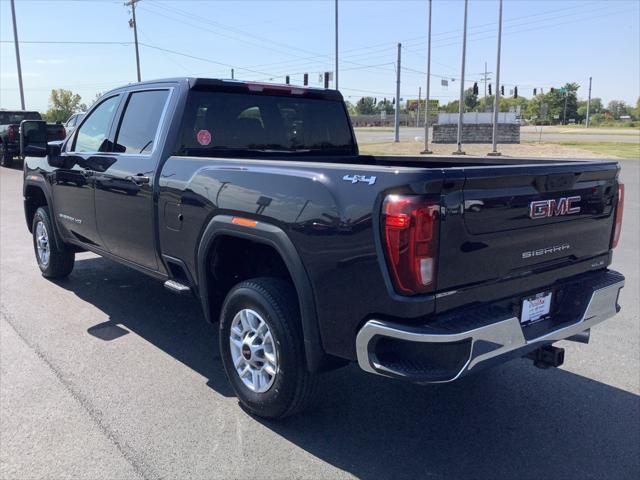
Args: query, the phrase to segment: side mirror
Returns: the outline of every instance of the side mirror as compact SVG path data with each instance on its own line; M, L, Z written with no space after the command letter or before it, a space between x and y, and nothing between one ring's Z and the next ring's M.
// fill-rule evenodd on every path
M45 121L39 120L25 120L20 123L20 151L22 156L26 157L30 156L35 157L45 157L47 154L47 125Z
M67 168L67 159L61 155L62 149L62 141L57 141L55 142L49 142L47 146L47 160L49 165L53 167L60 168Z

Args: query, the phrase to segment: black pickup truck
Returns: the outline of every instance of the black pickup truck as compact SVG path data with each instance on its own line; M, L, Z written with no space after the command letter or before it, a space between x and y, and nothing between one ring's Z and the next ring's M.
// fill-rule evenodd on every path
M201 303L205 318L220 325L220 354L229 379L242 404L256 415L274 418L298 412L311 400L319 373L355 361L366 372L423 383L447 382L509 359L528 356L540 367L561 365L564 351L551 344L564 338L587 343L591 327L616 314L624 276L608 268L621 232L624 186L618 181L619 165L613 161L454 157L384 157L360 155L341 95L336 91L254 83L192 78L137 83L104 94L65 142L47 142L41 122L25 122L23 130L25 215L40 269L46 278L64 277L72 273L75 252L88 250L122 263L159 280L173 293L194 295Z

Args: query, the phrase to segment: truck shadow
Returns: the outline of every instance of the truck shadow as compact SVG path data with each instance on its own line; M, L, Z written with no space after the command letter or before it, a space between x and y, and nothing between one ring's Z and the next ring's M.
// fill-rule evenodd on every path
M71 279L55 282L61 287L71 291L83 300L102 310L110 320L90 327L86 332L104 341L114 341L132 331L209 380L206 384L224 396L233 396L233 392L227 381L218 352L218 336L217 325L212 325L205 320L198 301L194 298L174 295L163 288L162 283L136 271L100 257L77 259Z
M637 478L640 473L640 396L560 369L540 371L524 360L517 360L455 383L423 387L365 374L353 366L321 376L319 403L313 411L278 422L255 420L311 455L359 478L422 478L430 476L452 478L542 478L551 476L562 478ZM87 332L106 341L116 341L120 336L134 332L208 379L208 386L227 397L232 395L218 355L216 326L205 323L196 299L173 296L158 283L137 272L100 258L78 259L71 281L63 281L58 284L99 308L109 316L109 321L90 327Z

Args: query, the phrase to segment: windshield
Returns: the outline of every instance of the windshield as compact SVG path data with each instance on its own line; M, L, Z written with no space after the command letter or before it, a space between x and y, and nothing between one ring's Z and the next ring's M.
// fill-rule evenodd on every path
M41 120L41 115L37 112L14 112L0 111L0 125L16 124L20 124L24 120Z
M209 156L214 155L231 156L248 152L267 154L293 154L308 155L319 154L350 155L355 153L354 145L348 118L342 102L335 100L287 96L207 91L191 91L182 123L182 131L179 142L178 154L183 155Z

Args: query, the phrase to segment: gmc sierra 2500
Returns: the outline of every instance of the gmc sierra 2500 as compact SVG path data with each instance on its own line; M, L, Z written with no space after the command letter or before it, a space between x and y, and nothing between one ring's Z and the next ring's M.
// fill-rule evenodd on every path
M591 327L616 314L624 276L607 268L620 234L624 192L616 161L438 157L384 157L359 155L347 111L338 91L196 78L154 81L130 85L104 94L65 142L48 142L41 122L23 122L24 201L27 224L32 233L37 262L45 278L64 277L72 272L75 252L89 250L134 268L164 282L170 292L196 295L208 321L220 321L220 354L230 382L244 407L262 417L281 417L301 410L312 398L318 373L354 360L367 372L424 383L447 382L505 360L528 355L541 367L560 365L563 351L551 344L563 338L586 342Z

